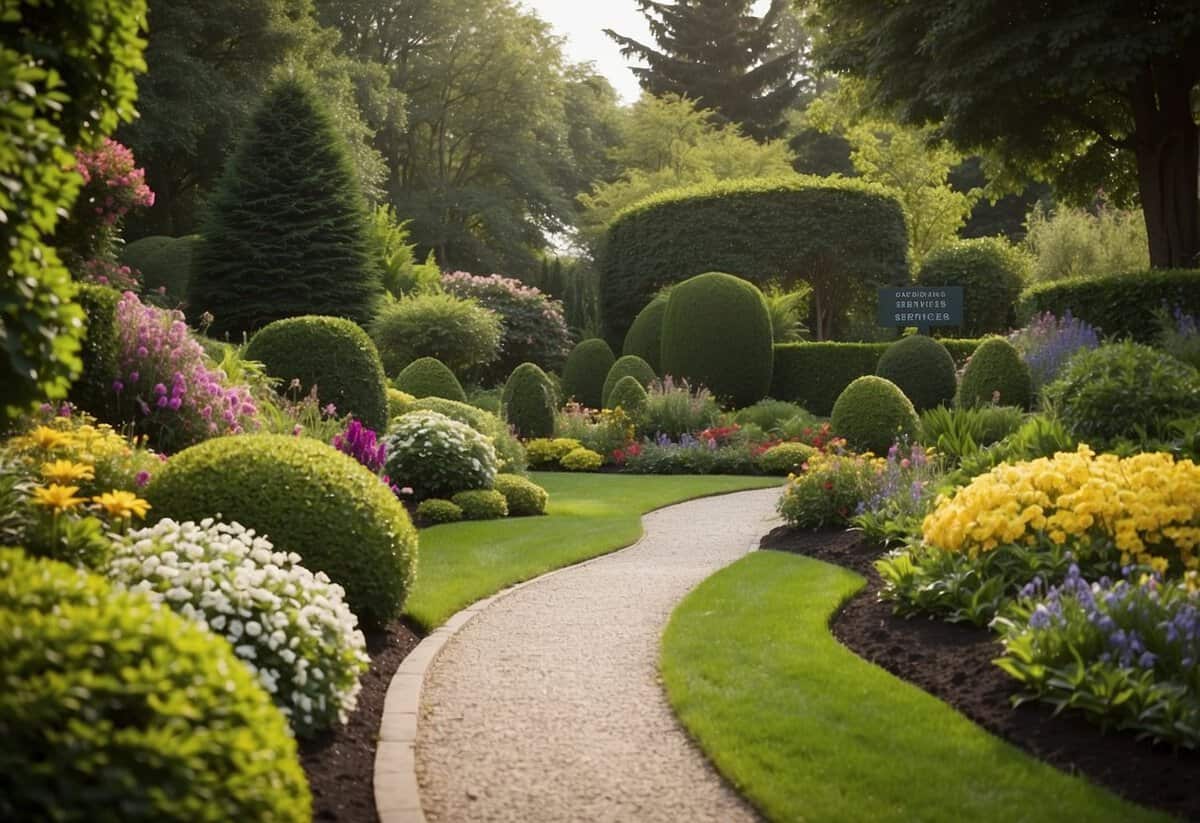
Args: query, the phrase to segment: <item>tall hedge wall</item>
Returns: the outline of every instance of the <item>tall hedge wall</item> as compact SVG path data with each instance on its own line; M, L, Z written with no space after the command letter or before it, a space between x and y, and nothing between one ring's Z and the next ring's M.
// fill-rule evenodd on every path
M660 288L708 271L727 271L759 284L777 278L806 280L814 286L813 303L825 331L849 301L876 285L907 280L907 228L898 202L884 190L859 181L798 176L790 178L729 180L667 191L643 200L618 215L608 229L600 251L601 297L608 338L619 343L636 315Z

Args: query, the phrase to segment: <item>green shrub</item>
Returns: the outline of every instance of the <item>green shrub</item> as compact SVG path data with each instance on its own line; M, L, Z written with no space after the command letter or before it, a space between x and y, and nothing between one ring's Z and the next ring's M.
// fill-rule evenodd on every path
M882 456L899 437L915 437L919 422L912 404L899 388L890 381L880 377L870 375L858 378L850 383L837 399L832 410L831 423L836 434L845 437L850 447L859 451L870 451Z
M703 385L719 398L739 407L749 405L763 398L769 392L773 363L773 342L769 316L763 295L752 283L732 275L711 272L691 278L672 289L663 321L662 368L664 373Z
M456 376L442 363L434 357L422 357L412 362L401 371L394 382L395 387L418 398L436 397L466 403L466 395Z
M436 525L461 521L464 516L463 509L457 504L449 500L438 498L432 498L421 501L417 506L416 516L420 522L430 525Z
M315 386L321 405L333 403L339 416L351 414L367 427L378 431L385 427L388 419L387 384L378 351L365 331L351 321L339 317L303 316L278 320L263 327L252 337L244 353L244 358L263 363L267 374L281 381L281 387L286 388L295 380L300 380L300 394L306 394Z
M1025 411L1015 406L988 406L962 408L941 406L928 409L920 414L919 440L926 445L936 447L939 453L957 461L974 454L980 449L1002 440L1021 426Z
M775 365L770 396L798 404L816 415L825 416L829 415L838 396L857 377L874 374L878 361L888 344L822 342L808 343L778 344L774 348Z
M501 398L504 387L500 386L486 389L480 388L473 388L468 393L468 404L492 413L499 417L502 413L502 405Z
M799 416L805 416L815 422L815 418L803 407L794 403L768 398L738 411L733 420L740 425L754 425L766 432L777 430L782 424Z
M955 363L949 352L941 343L926 336L918 334L906 337L890 345L880 358L875 371L876 375L889 380L897 385L912 402L915 409L919 412L933 407L952 403L957 390L957 380Z
M1128 341L1079 352L1070 360L1059 378L1045 387L1043 396L1072 435L1098 449L1108 448L1117 440L1166 439L1171 435L1170 421L1200 415L1200 373L1194 368L1150 347Z
M311 821L311 796L285 719L224 639L169 610L156 607L142 594L117 590L101 578L53 561L27 559L18 549L0 549L0 724L6 740L0 751L0 818L7 820L229 821L234 820Z
M141 273L144 293L156 292L161 289L168 302L173 305L181 303L186 299L193 262L193 257L201 239L198 234L179 237L153 236L142 238L125 245L120 253L120 261Z
M606 378L616 359L611 349L604 340L597 338L590 338L579 343L572 349L567 358L563 370L563 396L574 400L587 408L598 409L603 406L603 390Z
M645 410L648 403L648 394L636 377L628 375L618 381L610 395L608 405L614 409L619 408L625 411L629 417L636 420Z
M1036 203L1026 218L1027 230L1022 244L1033 259L1032 273L1035 282L1082 277L1098 277L1146 268L1149 264L1148 243L1144 216L1140 209L1120 210L1103 203L1095 214L1086 209L1057 204L1049 216L1040 203Z
M602 391L602 408L610 408L610 396L617 382L625 376L633 376L644 390L658 377L646 360L636 355L623 355L614 362L605 379Z
M427 410L436 412L468 425L477 431L491 438L499 463L499 471L519 474L525 472L527 465L525 450L518 439L511 434L502 420L495 414L468 404L436 397L428 397L414 400L408 404L405 411Z
M121 294L114 289L97 285L81 284L76 299L86 315L87 329L80 352L83 364L81 375L71 386L69 400L78 407L90 413L102 421L117 424L122 422L118 413L118 396L112 384L119 376L119 345L116 324L117 305Z
M503 495L507 503L507 511L510 516L535 516L544 514L549 496L545 489L524 477L510 474L498 474L495 479L494 489Z
M813 529L832 526L841 528L848 526L859 504L869 500L879 486L877 476L870 462L857 455L817 455L807 469L789 481L777 505L779 513L788 524L796 528ZM881 380L868 375L862 380Z
M367 630L381 627L399 614L413 578L416 556L416 537L404 507L381 481L353 458L315 440L284 435L243 435L212 439L174 455L145 490L155 516L197 521L219 515L228 522L237 522L269 537L277 548L300 554L304 566L314 572L322 571L345 589L347 602Z
M526 438L550 437L554 431L554 422L557 399L555 389L545 372L533 363L523 363L514 370L505 384L502 396L502 406L504 419L515 428L519 435Z
M603 456L596 452L582 447L573 450L562 457L559 464L568 471L597 471L603 463Z
M403 415L392 422L385 439L386 453L385 472L393 484L411 487L417 500L433 497L445 497L463 490L491 488L497 471L498 461L491 439L466 424L434 411L416 410Z
M988 334L1005 332L1017 324L1015 305L1029 275L1031 261L1026 255L1002 238L986 237L958 241L935 249L926 257L916 278L919 286L963 286L963 322L958 328L958 336L977 337Z
M1006 339L996 337L984 341L972 356L965 369L958 389L957 404L968 407L996 403L1029 410L1032 398L1032 378L1028 365L1023 361L1015 348Z
M386 303L369 325L370 334L378 347L387 373L394 375L419 358L436 358L456 374L465 374L469 369L493 363L500 354L502 327L499 316L472 300L441 293L417 295Z
M1133 272L1094 278L1054 281L1031 286L1022 293L1018 305L1018 314L1024 323L1035 315L1048 311L1061 318L1069 308L1074 317L1087 322L1108 337L1115 339L1129 337L1140 343L1154 344L1159 331L1156 315L1163 307L1176 308L1194 316L1200 316L1200 269L1170 269Z
M745 444L726 444L710 448L706 442L693 442L687 445L676 443L660 445L656 442L647 441L642 444L637 453L626 455L623 471L634 474L676 475L682 474L691 475L715 474L734 475L759 475L757 460Z
M785 475L801 471L801 467L818 451L805 443L783 443L769 449L761 454L758 459L759 467L765 474L778 475Z
M486 520L497 519L508 515L508 507L505 496L501 492L491 489L484 490L470 490L459 492L453 496L452 502L460 508L466 520Z
M668 298L666 294L658 294L635 316L624 337L622 351L623 356L637 356L644 360L656 374L660 372L661 358L662 325Z
M639 427L643 433L651 435L663 434L676 439L686 433L697 432L714 425L720 416L720 408L710 392L702 387L694 389L683 380L677 385L669 375L651 384L647 393L647 401L639 421Z
M386 390L388 406L388 414L389 420L399 416L410 410L412 404L417 398L410 394L390 386Z
M544 467L557 466L562 458L570 452L583 447L579 440L571 438L537 438L528 441L525 446L530 464L535 467Z

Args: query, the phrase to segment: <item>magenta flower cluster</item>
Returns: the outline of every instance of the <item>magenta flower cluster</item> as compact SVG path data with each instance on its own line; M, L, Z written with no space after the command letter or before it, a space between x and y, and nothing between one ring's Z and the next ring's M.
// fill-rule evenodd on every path
M80 281L95 283L124 291L137 291L141 289L141 284L138 273L130 267L113 261L100 258L95 258L85 261L77 276Z
M116 225L132 208L153 206L156 197L146 183L144 170L136 167L132 151L116 141L105 138L99 147L93 151L76 150L77 172L83 177L85 187L79 197L91 205L93 213L108 226Z
M353 458L377 475L386 461L386 444L379 440L375 431L362 425L357 419L351 419L344 432L334 436L331 442L334 447Z

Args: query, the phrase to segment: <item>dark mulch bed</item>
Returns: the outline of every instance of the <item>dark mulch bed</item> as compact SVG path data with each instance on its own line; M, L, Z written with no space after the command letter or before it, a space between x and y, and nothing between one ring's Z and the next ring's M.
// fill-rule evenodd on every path
M372 665L363 678L357 706L346 724L312 739L301 741L301 761L312 791L314 820L344 823L378 823L373 790L373 774L377 739L387 690L392 676L402 661L421 639L401 621L395 621L383 631L366 634L366 642Z
M1132 801L1190 819L1200 820L1200 752L1179 751L1138 740L1130 733L1104 733L1079 715L1053 716L1050 707L1029 702L1014 710L1008 699L1020 686L990 661L1002 654L1002 647L990 630L938 621L900 618L892 614L890 604L877 601L881 582L871 563L881 552L853 532L807 532L779 526L761 540L761 548L799 553L851 569L867 577L868 585L835 616L830 626L836 638L859 656L928 691L986 729L1067 773L1081 774Z

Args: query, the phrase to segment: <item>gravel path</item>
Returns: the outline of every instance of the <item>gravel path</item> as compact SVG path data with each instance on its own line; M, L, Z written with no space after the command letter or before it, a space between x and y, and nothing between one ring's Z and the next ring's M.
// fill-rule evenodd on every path
M556 574L516 592L489 606L449 641L426 675L416 745L416 766L422 804L429 821L697 821L755 821L755 814L718 776L673 717L658 678L660 636L675 605L704 578L748 552L770 528L779 489L765 489L688 502L646 515L644 538L633 547Z

